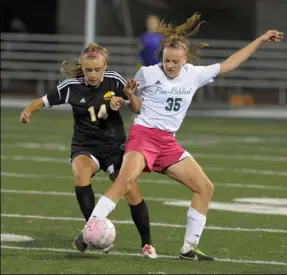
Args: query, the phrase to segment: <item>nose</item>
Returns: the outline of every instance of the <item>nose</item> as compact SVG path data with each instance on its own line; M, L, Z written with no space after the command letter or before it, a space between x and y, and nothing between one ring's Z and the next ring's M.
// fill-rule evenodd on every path
M97 76L97 72L93 71L92 70L91 75L90 73L91 78L95 78Z

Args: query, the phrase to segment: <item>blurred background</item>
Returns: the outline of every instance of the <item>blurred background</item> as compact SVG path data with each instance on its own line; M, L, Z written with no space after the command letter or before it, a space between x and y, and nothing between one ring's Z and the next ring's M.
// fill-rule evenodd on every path
M2 99L13 97L29 98L42 95L55 86L62 77L59 71L62 61L68 58L76 58L89 42L94 41L108 48L110 52L110 68L117 71L127 78L133 76L140 65L145 63L141 58L144 45L142 37L148 27L147 19L151 15L175 24L181 24L195 12L200 12L206 22L196 37L191 40L192 45L200 41L209 43L210 47L202 50L200 63L196 59L193 63L207 65L221 61L268 29L278 29L286 33L287 19L287 0L203 0L199 1L169 0L59 0L40 1L32 0L26 1L16 0L2 1L1 16L2 20L1 29L1 89ZM194 107L235 107L282 106L286 108L287 99L287 42L263 46L257 53L234 72L220 77L213 83L201 89L196 95L194 101Z

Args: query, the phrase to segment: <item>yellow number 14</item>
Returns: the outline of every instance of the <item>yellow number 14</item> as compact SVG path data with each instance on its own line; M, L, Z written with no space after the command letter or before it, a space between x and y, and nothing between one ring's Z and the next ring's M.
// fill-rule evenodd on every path
M94 106L90 106L88 109L89 113L90 113L91 121L93 122L97 121L97 117L99 118L106 119L108 118L108 114L107 111L105 103L104 105L103 103L100 107L98 114L97 116L95 112Z

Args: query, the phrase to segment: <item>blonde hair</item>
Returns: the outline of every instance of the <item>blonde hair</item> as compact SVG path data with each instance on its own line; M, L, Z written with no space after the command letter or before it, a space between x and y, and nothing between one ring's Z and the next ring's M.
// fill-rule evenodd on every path
M182 25L175 27L170 23L168 23L161 21L160 25L157 32L164 35L164 37L161 41L158 53L160 60L162 59L163 53L164 48L168 47L177 48L181 48L185 50L187 55L187 61L190 62L195 58L199 59L198 54L199 50L205 47L208 47L208 44L204 43L200 43L194 46L195 47L190 47L188 38L193 35L194 35L199 31L200 27L205 21L200 21L200 13L196 13L188 19Z
M108 58L108 51L107 49L102 47L96 43L90 43L84 50L79 58L73 60L69 60L63 61L63 65L61 69L60 70L63 75L69 78L79 77L83 75L83 73L81 65L81 59L88 53L97 53L104 56L106 62L107 64ZM97 56L93 55L87 55L87 58L94 58Z

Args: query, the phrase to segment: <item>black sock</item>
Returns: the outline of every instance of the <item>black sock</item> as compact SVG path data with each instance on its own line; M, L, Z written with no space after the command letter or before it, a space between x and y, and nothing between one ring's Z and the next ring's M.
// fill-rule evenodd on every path
M151 241L150 227L149 220L149 215L148 208L144 200L142 200L139 204L135 205L129 205L130 207L131 215L134 222L140 234L142 242L142 247L146 244L152 244Z
M75 186L75 191L78 202L81 210L87 222L92 213L95 206L95 199L93 190L91 184L90 184L86 186Z

